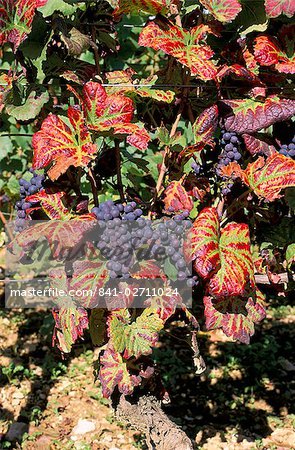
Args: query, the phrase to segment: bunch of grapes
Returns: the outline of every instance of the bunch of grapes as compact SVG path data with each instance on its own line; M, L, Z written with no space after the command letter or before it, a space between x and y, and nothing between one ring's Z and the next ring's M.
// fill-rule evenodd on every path
M195 162L191 164L191 168L193 169L195 175L199 175L201 170L201 165Z
M288 144L283 144L280 149L279 152L280 154L284 155L293 159L295 158L295 135L290 143L287 145Z
M32 175L31 179L27 181L23 178L19 179L20 191L20 200L16 202L15 208L17 212L17 217L15 221L15 231L21 231L25 229L27 224L28 217L27 216L27 211L31 208L32 204L30 202L26 201L26 197L35 194L43 188L43 184L45 177L44 175L38 175L33 169L29 169Z
M125 279L130 277L130 270L136 261L138 261L138 253L140 249L145 249L143 256L144 260L152 259L164 261L168 258L171 265L175 267L178 280L187 280L189 286L194 286L196 283L196 277L192 278L190 272L187 267L183 252L183 240L186 230L191 227L191 222L185 219L189 216L189 212L185 211L171 219L161 222L151 221L141 217L142 212L133 201L125 206L121 204L115 204L110 200L103 203L98 207L93 208L92 211L97 217L100 229L100 236L97 245L103 257L108 260L107 267L110 271L110 278L116 278L121 277Z
M220 141L220 145L222 150L220 155L218 164L217 169L217 173L220 168L229 164L234 161L239 161L242 157L241 152L240 154L239 148L240 142L235 132L228 132L222 129L222 138Z
M98 220L106 221L111 220L118 218L122 220L130 220L132 221L138 219L142 214L142 210L139 208L137 208L137 204L134 202L129 203L125 206L120 203L116 204L111 200L109 200L103 203L102 203L97 207L92 208L91 212L94 213Z

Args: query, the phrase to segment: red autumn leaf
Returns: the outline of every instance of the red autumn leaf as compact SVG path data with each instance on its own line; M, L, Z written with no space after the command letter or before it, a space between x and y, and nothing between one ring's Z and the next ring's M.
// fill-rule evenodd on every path
M139 267L135 271L131 273L132 278L137 279L158 279L156 278L164 279L166 278L165 274L158 264L157 266L156 261L150 260L146 260L148 261L142 261L139 263Z
M196 120L193 125L194 140L194 144L186 148L180 153L180 157L187 156L193 154L193 153L202 151L206 145L213 147L214 145L214 133L217 127L218 121L218 109L217 105L212 105L204 110Z
M161 50L177 59L182 64L190 69L192 75L195 75L205 81L214 79L216 75L217 70L214 64L210 59L214 56L214 53L208 45L200 44L200 41L204 39L207 33L212 33L211 28L205 25L200 25L187 31L169 22L169 28L163 29L154 22L149 22L140 34L139 41L139 45L147 47L151 47L156 50Z
M119 392L125 395L129 395L133 393L134 387L139 385L141 381L141 376L131 375L129 372L127 366L119 352L115 351L112 346L108 345L107 349L105 350L100 358L100 363L101 365L99 373L99 377L102 387L102 392L104 397L110 397L116 386L118 386Z
M282 14L286 15L288 17L292 17L295 13L295 5L294 0L265 0L265 7L266 13L268 17L273 18L277 17Z
M260 84L261 84L261 82L256 74L252 71L245 67L239 64L234 64L230 66L225 65L220 68L217 75L217 79L219 82L225 77L230 75L234 75L239 78L242 78L252 83L254 82Z
M71 215L68 209L62 200L66 200L66 195L64 192L50 193L45 190L42 190L37 193L26 197L26 201L33 203L40 203L43 210L47 215L51 219L58 219L63 220L71 218Z
M7 74L6 75L5 73L0 75L0 113L1 113L5 105L5 101L7 97L11 91L13 86L13 82L17 77L13 75Z
M55 327L53 335L53 345L56 343L58 347L61 351L65 353L69 353L73 344L77 341L77 339L83 335L84 329L88 329L88 315L86 310L82 308L62 308L58 310L53 310L53 314L55 321Z
M134 105L132 99L120 94L107 95L106 91L99 83L93 82L89 82L84 85L82 93L82 105L88 128L95 131L102 132L113 130L115 134L127 134L127 142L139 149L146 149L150 138L144 127L131 122L134 112Z
M219 221L217 211L215 208L204 208L197 217L190 232L189 237L191 249L190 251L192 260L195 260L194 267L196 271L201 277L205 279L211 276L220 266L219 245L219 237L220 233L219 228Z
M18 49L19 45L24 41L31 30L31 27L35 13L36 7L40 6L38 0L0 0L0 46L7 42L12 43L14 52Z
M224 110L225 116L225 127L227 131L234 132L239 134L246 133L252 134L277 122L278 122L290 119L295 113L295 100L282 98L282 99L275 96L270 96L263 102L250 99L224 100L220 102L221 106Z
M101 259L100 254L97 254L95 260L94 258L74 261L73 266L73 274L70 287L74 292L84 292L84 295L74 295L73 298L82 306L86 308L92 308L101 306L98 302L104 298L98 296L99 289L104 287L109 279L109 272L106 267L106 262Z
M164 322L170 318L175 312L177 307L180 308L185 308L182 298L176 288L174 291L171 287L170 283L167 279L163 284L162 295L158 289L159 294L146 299L144 303L145 307L151 308L156 310L159 317ZM169 295L166 293L169 292Z
M34 134L32 142L34 151L33 166L35 169L46 168L50 163L54 163L52 167L48 170L49 177L54 181L72 165L76 167L84 167L88 165L90 161L94 158L97 151L97 146L92 143L90 134L86 126L82 113L77 106L68 108L68 116L71 126L71 128L58 116L51 114L43 121L40 131Z
M209 294L216 298L231 296L244 295L249 285L253 288L255 286L254 275L254 269L250 247L250 238L248 225L231 222L226 225L221 231L219 242L220 269L210 278L208 285Z
M252 155L259 154L263 154L267 156L268 156L276 151L275 147L269 142L267 137L256 135L243 134L242 136L244 140L245 145L247 149Z
M39 240L46 238L52 251L54 258L58 258L65 250L72 249L83 239L83 234L92 229L97 223L95 216L92 214L84 214L86 215L76 216L71 220L52 220L41 222L29 227L24 231L17 234L12 242L8 245L8 250L15 254L19 254L19 248L22 248L22 254L31 248L30 247Z
M220 22L230 22L235 19L238 14L242 9L241 5L240 5L239 1L235 0L200 0L201 4Z
M222 328L223 332L229 337L236 339L244 343L249 344L250 338L254 333L254 324L258 323L266 317L264 296L257 288L255 295L251 294L248 298L232 297L222 298L215 300L208 296L203 299L205 307L206 328L210 330L218 328Z
M193 207L193 202L192 200L183 186L183 181L181 180L179 181L172 181L164 191L164 203L166 212L179 212L187 210L191 211Z
M281 73L295 74L295 54L290 59L284 51L282 51L279 45L274 38L267 36L258 36L254 42L254 53L256 61L262 66L270 66L274 65L277 70Z
M288 187L295 187L295 161L290 158L276 152L270 156L266 160L262 157L259 157L255 162L248 164L247 168L240 174L241 180L252 189L256 195L269 201L272 201L280 197L280 191Z
M236 18L239 13L242 9L242 8L238 0L199 0L202 4L215 18L221 22L230 22Z
M119 0L118 5L112 14L116 17L122 14L127 14L132 13L137 14L143 11L152 14L158 14L167 12L170 1L166 0Z

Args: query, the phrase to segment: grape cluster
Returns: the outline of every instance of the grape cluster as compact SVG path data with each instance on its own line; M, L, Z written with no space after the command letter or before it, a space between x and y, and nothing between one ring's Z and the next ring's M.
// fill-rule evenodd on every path
M141 259L146 260L154 259L161 264L168 258L170 263L176 270L178 280L187 280L188 286L193 286L198 283L196 277L192 277L186 263L183 252L183 239L185 235L185 231L191 227L191 221L185 220L188 216L189 212L185 211L181 214L176 215L173 219L169 219L163 222L151 221L141 217L142 212L133 201L125 206L121 204L115 204L113 201L109 200L92 209L98 220L100 237L96 245L99 249L103 257L108 260L107 267L110 271L110 278L116 278L121 277L125 279L129 278L131 269L137 261Z
M280 149L279 152L280 154L284 155L293 159L295 158L295 136L294 136L291 143L287 144L283 144Z
M195 175L199 175L201 170L201 165L195 162L191 164L191 168L193 169Z
M228 132L222 129L222 138L220 141L222 151L220 155L219 162L218 166L226 166L234 161L239 161L242 157L241 152L240 154L239 148L240 142L235 132Z
M30 202L26 201L26 197L35 194L43 188L43 184L45 177L44 175L39 175L32 169L30 169L32 176L30 180L26 180L22 177L19 181L20 189L20 200L16 202L15 208L17 212L17 217L15 221L15 231L21 231L26 228L28 218L27 215L27 211L31 208L32 204Z
M124 206L121 204L116 204L111 200L109 200L103 203L102 203L97 207L92 208L91 212L94 213L98 220L106 221L111 220L118 218L122 220L128 220L133 221L139 218L142 214L142 210L139 208L137 208L137 204L135 202L131 202Z

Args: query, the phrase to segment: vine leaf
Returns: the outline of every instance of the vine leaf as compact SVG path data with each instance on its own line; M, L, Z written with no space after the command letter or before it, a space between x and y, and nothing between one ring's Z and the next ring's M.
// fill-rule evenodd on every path
M191 211L193 207L193 202L191 198L183 186L183 180L177 181L172 181L164 191L164 199L165 211L170 212L179 212L187 210Z
M42 209L50 219L56 219L65 220L71 218L72 216L69 210L65 205L67 198L67 193L63 192L50 193L45 190L41 190L37 193L26 197L26 201L33 203L40 203Z
M43 106L47 103L49 99L49 95L47 91L43 92L38 96L35 91L32 91L28 97L23 105L17 106L10 104L6 104L6 112L17 120L21 121L25 121L33 119L41 112Z
M243 134L242 136L246 147L247 149L252 155L259 154L259 153L268 156L272 153L276 152L276 150L274 146L271 142L268 141L268 137L263 135L255 135Z
M53 316L55 320L55 327L53 337L53 345L56 343L58 347L61 351L65 353L69 353L73 344L77 341L77 339L83 335L84 330L88 328L88 315L86 309L80 308L62 308L58 310L53 310Z
M99 373L99 377L102 387L102 392L104 397L108 398L113 392L117 385L120 392L125 395L130 395L133 391L135 386L139 385L141 381L141 376L131 375L128 371L127 366L122 357L115 349L108 344L108 348L105 350L100 358L100 363L101 365Z
M280 73L295 74L295 54L290 59L287 55L280 47L274 38L267 36L258 36L254 42L254 55L257 62L262 66L274 66Z
M116 17L122 14L128 14L130 13L137 14L143 11L152 14L164 14L168 11L168 7L170 2L167 0L119 0L118 5L112 14Z
M273 18L277 17L282 14L286 15L288 17L292 17L295 13L295 4L293 0L265 0L265 7L266 13L268 17Z
M209 281L208 286L209 293L216 298L227 296L236 296L244 294L249 284L252 288L255 286L254 273L254 267L250 247L250 238L248 225L231 222L226 225L221 231L219 243L220 267L218 271L213 275Z
M240 5L239 1L235 0L200 0L201 4L220 22L230 22L235 19L235 18L242 9L241 5Z
M134 270L131 274L133 279L157 279L155 278L165 279L166 277L164 272L159 265L157 265L155 261L151 260L145 260L147 261L143 261L139 262L138 266L135 271Z
M8 96L11 91L13 86L13 82L16 78L15 76L8 74L4 73L0 75L0 114L5 106L5 103Z
M120 94L107 95L106 90L102 87L100 83L93 82L89 82L84 85L82 93L82 105L88 128L95 131L102 132L113 130L115 134L127 134L127 142L139 149L146 149L149 141L150 137L144 127L131 122L134 112L134 105L132 99Z
M219 243L220 232L219 227L219 220L216 208L204 208L200 213L194 222L189 238L191 247L190 252L191 259L195 260L194 267L196 271L202 278L206 279L212 275L212 272L217 270L220 266Z
M39 223L29 227L25 230L17 234L14 239L9 245L8 250L15 254L20 254L19 249L22 249L21 254L24 254L35 243L41 239L47 239L51 249L54 258L58 258L66 250L74 248L83 238L83 234L92 229L97 223L93 214L86 214L85 215L77 216L71 220L51 220Z
M225 127L227 131L234 132L239 134L246 133L252 134L277 122L278 122L290 119L295 113L295 100L282 98L282 99L275 96L270 96L263 102L258 101L251 99L223 100L221 102L221 106L224 110L225 116Z
M260 157L252 163L248 164L247 168L240 174L242 181L252 189L256 195L269 201L273 201L276 199L281 197L280 192L284 188L295 186L295 161L290 158L276 152L266 159Z
M68 108L68 117L71 125L71 129L58 115L50 114L43 122L40 130L33 135L32 143L34 151L33 166L36 169L46 168L50 163L54 163L52 167L48 170L48 175L53 182L72 165L76 167L84 167L88 165L90 161L94 158L97 151L97 146L92 143L90 134L86 127L82 113L77 106L72 106Z
M12 43L14 54L20 45L26 38L30 32L36 8L39 6L39 2L35 0L18 0L14 1L8 0L0 0L0 46L7 42Z
M150 308L146 308L136 320L131 323L131 317L129 312L127 309L123 309L116 311L112 311L108 321L108 331L110 339L115 350L123 354L124 358L129 359L132 355L137 358L141 355L146 355L150 354L158 339L158 333L163 327L163 322L160 318L155 309Z
M203 299L205 308L206 328L210 330L218 328L222 328L223 331L227 336L240 341L243 343L249 344L250 338L254 333L254 324L258 323L266 316L265 307L264 295L257 289L254 295L249 296L249 298L233 297L222 298L215 300L208 296Z
M181 152L181 156L189 155L193 153L202 151L205 147L207 145L214 148L214 133L217 127L218 123L218 118L219 114L217 105L212 105L204 110L196 120L192 126L194 137L194 144L186 148Z
M168 90L164 90L153 88L158 78L156 75L148 78L139 80L133 81L132 76L137 73L132 69L126 69L119 71L114 71L106 73L106 77L111 86L110 87L106 86L105 89L108 94L121 94L128 95L132 96L137 95L144 98L151 98L157 101L162 102L170 103L173 101L175 94L173 91ZM148 86L144 86L145 83ZM136 86L139 84L141 86Z
M151 47L156 50L161 50L177 59L182 64L191 70L191 74L196 76L205 81L214 79L216 75L217 70L214 64L210 59L214 56L214 51L207 45L199 43L204 39L207 33L212 32L209 26L204 25L200 25L187 31L171 23L164 29L154 22L149 22L142 31L139 38L139 45L146 47Z
M76 292L80 291L81 292L87 293L87 296L73 296L83 307L92 308L98 304L98 290L104 287L109 279L109 272L106 266L106 262L100 260L100 256L98 254L94 260L90 260L90 258L83 260L76 260L73 264L73 275L71 283L71 289Z

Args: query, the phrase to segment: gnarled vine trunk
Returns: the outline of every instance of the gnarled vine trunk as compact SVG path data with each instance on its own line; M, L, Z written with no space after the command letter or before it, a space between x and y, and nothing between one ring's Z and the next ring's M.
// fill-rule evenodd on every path
M116 410L116 415L119 420L128 424L140 431L145 433L148 447L151 450L193 450L193 446L192 443L186 434L174 423L170 420L161 408L160 403L154 396L141 396L136 404L130 404L122 394Z

